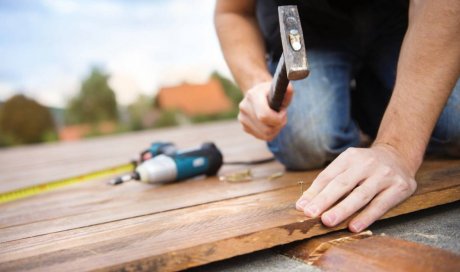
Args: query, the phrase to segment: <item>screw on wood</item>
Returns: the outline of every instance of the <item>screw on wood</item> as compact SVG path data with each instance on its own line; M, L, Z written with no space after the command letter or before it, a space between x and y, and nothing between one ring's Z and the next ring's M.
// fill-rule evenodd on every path
M301 197L304 191L303 189L304 181L299 181L298 183L300 186L300 195Z

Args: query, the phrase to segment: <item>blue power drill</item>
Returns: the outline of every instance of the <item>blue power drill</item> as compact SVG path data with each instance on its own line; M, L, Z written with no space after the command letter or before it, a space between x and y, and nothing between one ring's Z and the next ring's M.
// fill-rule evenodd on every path
M117 185L129 180L137 180L146 183L165 183L182 180L202 175L210 176L215 175L223 164L223 158L221 153L214 143L203 143L199 148L197 148L180 151L172 150L171 146L169 146L170 153L157 152L154 149L151 155L156 154L154 157L145 160L135 168L132 174L113 179L109 184ZM166 144L172 145L168 143L162 143Z

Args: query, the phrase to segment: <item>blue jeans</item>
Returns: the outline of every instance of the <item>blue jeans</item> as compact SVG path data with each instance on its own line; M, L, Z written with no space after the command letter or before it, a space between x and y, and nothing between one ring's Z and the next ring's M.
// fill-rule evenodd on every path
M268 143L269 148L276 158L290 170L304 170L321 167L331 161L347 148L359 146L360 142L360 130L375 138L382 117L389 100L395 82L397 61L399 56L400 42L396 42L378 45L369 57L363 58L359 56L354 52L341 48L329 48L325 49L311 48L307 49L307 55L311 73L306 79L293 81L294 94L291 104L288 108L288 123L274 140ZM427 152L440 155L460 156L460 79L456 85L435 127ZM271 62L268 66L273 74L277 63Z

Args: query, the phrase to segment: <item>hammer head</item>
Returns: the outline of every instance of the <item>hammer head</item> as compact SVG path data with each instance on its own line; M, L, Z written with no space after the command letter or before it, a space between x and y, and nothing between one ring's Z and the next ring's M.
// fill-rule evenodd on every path
M290 5L286 6L279 6L278 10L280 27L280 31L287 76L288 80L298 80L306 77L309 73L302 28L297 8L295 5Z

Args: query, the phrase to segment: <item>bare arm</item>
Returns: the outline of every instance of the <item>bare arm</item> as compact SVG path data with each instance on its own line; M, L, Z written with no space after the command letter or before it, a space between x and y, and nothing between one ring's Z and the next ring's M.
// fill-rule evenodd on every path
M358 232L366 228L390 209L411 195L416 188L415 174L420 165L434 126L460 74L460 0L427 0L425 1L412 1L409 19L409 27L402 46L398 65L397 78L393 94L383 119L374 145L370 148L351 148L344 152L335 160L315 179L310 187L297 202L296 207L310 217L321 216L322 222L328 226L335 226L362 208L366 207L349 223L350 230ZM346 195L346 197L334 206L335 202Z
M216 5L215 14L215 25L216 29L224 56L238 84L243 91L247 91L256 84L271 80L271 76L267 68L265 61L265 49L260 31L255 16L255 1L243 0L219 0Z
M255 0L218 0L216 5L215 14L215 26L226 61L229 66L236 81L245 94L244 98L240 104L240 110L238 119L247 133L251 134L257 138L267 141L273 139L287 122L287 117L285 109L282 109L279 113L270 109L267 98L271 82L272 77L267 68L265 57L265 49L261 33L255 17ZM292 87L289 85L283 104L284 108L288 105L292 97Z
M411 5L409 27L402 46L398 65L397 80L391 100L383 118L375 144L386 144L395 148L408 163L411 170L415 173L423 159L425 150L436 122L460 74L460 1L456 0L446 1L412 1Z

